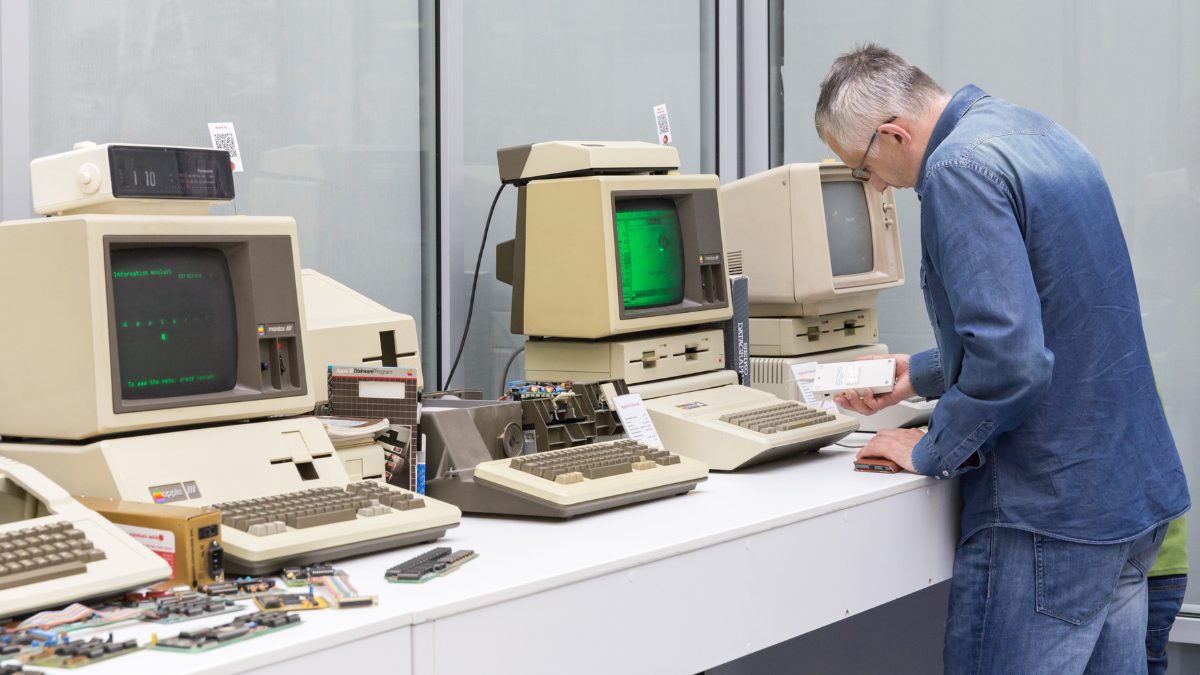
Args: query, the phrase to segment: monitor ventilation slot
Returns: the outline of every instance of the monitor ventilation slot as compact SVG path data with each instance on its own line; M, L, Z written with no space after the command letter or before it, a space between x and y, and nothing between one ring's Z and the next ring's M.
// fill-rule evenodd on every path
M728 273L730 276L743 274L743 252L739 250L737 251L728 251L727 253Z

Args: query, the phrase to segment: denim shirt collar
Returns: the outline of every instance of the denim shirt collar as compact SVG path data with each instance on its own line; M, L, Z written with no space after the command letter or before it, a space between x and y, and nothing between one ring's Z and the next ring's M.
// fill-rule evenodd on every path
M933 130L925 151L915 188L919 197L924 191L926 175L926 170L930 156L942 142L954 129L960 120L973 105L981 99L990 95L971 83L956 92L941 114Z

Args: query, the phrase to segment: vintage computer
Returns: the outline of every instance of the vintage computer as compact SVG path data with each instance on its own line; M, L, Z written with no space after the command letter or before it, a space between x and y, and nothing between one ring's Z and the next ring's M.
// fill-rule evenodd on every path
M53 217L0 223L0 352L10 356L0 363L0 453L40 470L71 493L148 502L180 502L221 507L230 572L253 573L439 538L460 519L459 509L381 484L350 481L320 422L309 415L315 405L304 354L305 323L295 222L289 217L208 216L208 205L234 198L227 153L199 148L80 144L74 151L35 160L31 166L35 210Z
M498 150L501 180L519 186L515 238L497 247L497 277L512 284L512 331L530 336L525 348L526 378L548 380L625 380L632 392L640 393L667 450L704 461L713 469L728 470L827 445L855 429L857 423L843 415L827 413L738 384L736 372L726 369L722 332L718 324L731 316L718 177L710 175L679 175L676 149L645 143L602 143L557 141Z
M749 278L751 368L753 386L788 399L798 395L789 366L807 361L834 362L887 353L887 346L879 342L876 307L879 291L904 284L904 271L893 189L878 193L868 183L854 179L849 168L836 162L783 165L727 184L721 191L728 254ZM933 402L907 401L886 413L860 418L862 430L875 430L881 423L918 424L927 418Z

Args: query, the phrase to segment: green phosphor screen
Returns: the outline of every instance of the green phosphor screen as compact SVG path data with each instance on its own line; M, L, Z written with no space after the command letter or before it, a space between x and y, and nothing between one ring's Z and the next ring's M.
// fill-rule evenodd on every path
M623 305L625 309L642 309L678 304L683 301L684 281L684 267L681 232L674 200L667 198L618 201L615 210L615 219Z

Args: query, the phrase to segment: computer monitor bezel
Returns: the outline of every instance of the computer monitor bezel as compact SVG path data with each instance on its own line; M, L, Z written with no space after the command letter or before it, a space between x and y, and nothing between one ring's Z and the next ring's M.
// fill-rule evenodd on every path
M714 303L699 303L694 298L702 294L702 263L689 265L689 260L699 260L702 252L714 248L711 236L714 219L716 232L721 233L717 190L698 189L651 190L617 190L610 192L609 210L614 252L613 261L618 315L622 320L672 315L713 309ZM617 221L618 205L622 202L657 199L666 198L673 200L682 248L680 262L683 275L683 296L680 302L645 308L626 308L624 301L624 287ZM689 220L694 225L689 227L684 224ZM706 241L701 242L702 232L708 232L703 237Z
M722 187L722 203L727 250L732 260L731 271L749 276L749 300L751 317L810 317L874 307L879 291L904 284L904 268L892 188L880 194L861 181L855 181L846 165L822 162L783 165L727 184ZM849 181L861 184L870 219L874 268L870 272L834 277L824 207L823 183Z
M820 171L820 181L822 189L822 223L824 227L827 259L834 288L840 290L891 283L896 275L882 270L880 260L886 260L888 255L886 233L882 232L879 223L883 223L882 230L891 227L884 211L883 204L890 196L885 197L873 189L869 183L855 179L851 175L849 170L843 171L831 168ZM829 245L828 230L829 225L825 215L824 186L832 183L853 184L861 189L870 221L869 225L873 260L872 270L867 272L843 275L834 275L832 255Z
M601 339L615 336L712 324L729 319L732 310L729 298L723 228L720 222L719 179L713 175L608 175L535 180L519 187L515 239L497 246L497 278L513 285L510 331L531 336L583 339ZM715 219L710 239L706 239L696 260L705 269L700 274L715 279L704 287L712 289L713 301L694 307L653 308L652 313L636 316L622 314L613 194L640 197L652 197L667 194L710 194L713 208L707 210ZM587 249L589 253L572 257L570 252Z
M293 239L285 235L105 235L102 239L104 263L107 330L113 413L118 415L143 411L202 406L286 397L304 393L307 387L300 329L300 289L292 282L299 274L290 255ZM127 400L122 393L117 322L113 286L112 251L135 248L186 248L214 249L222 253L229 268L230 290L234 297L234 315L237 350L234 385L231 389L203 394ZM271 315L277 320L263 322L262 333L275 326L272 336L279 339L296 337L298 353L293 360L300 391L293 388L270 390L254 389L254 380L261 380L262 363L259 358L259 340L250 329L258 326L252 299L255 280L274 276L274 284L280 286ZM248 249L251 245L264 248L251 262ZM289 297L295 304L287 307Z

